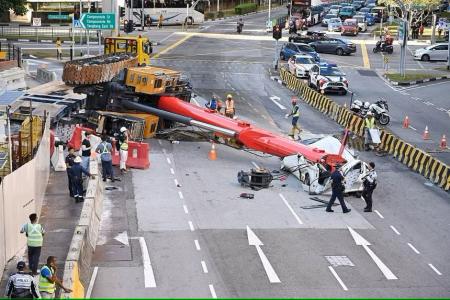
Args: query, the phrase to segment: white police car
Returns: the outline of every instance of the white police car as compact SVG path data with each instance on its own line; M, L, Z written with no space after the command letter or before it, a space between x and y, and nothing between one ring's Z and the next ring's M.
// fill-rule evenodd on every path
M294 74L296 77L301 78L308 78L309 76L310 70L315 66L317 66L317 64L313 57L309 55L302 54L298 54L293 56L288 60L288 66L290 73Z
M336 92L342 95L347 94L348 86L348 82L346 78L344 73L338 68L336 64L322 63L311 68L310 73L309 85L314 88L318 91L322 93L331 92Z

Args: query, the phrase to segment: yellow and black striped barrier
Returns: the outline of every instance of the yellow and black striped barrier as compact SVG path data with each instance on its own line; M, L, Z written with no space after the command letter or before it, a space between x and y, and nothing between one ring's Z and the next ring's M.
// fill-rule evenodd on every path
M383 129L380 129L381 149L387 152L414 171L419 173L447 191L450 191L450 167L424 151L406 142ZM348 129L357 136L351 143L354 148L360 149L364 146L363 142L364 130L364 119L354 114L348 109L338 104L326 96L312 89L305 83L297 78L284 68L280 68L280 77L286 84L288 88L294 91L308 104L330 117L342 126Z

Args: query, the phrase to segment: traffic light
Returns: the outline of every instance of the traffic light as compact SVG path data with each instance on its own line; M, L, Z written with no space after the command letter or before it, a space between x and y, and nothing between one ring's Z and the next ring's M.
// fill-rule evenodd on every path
M274 26L273 27L273 38L277 40L281 39L282 37L282 30L280 26L281 25L276 25Z
M125 15L125 7L120 7L119 9L120 13L119 14L122 19Z
M124 31L126 33L130 33L134 31L134 24L132 20L129 20L126 24L125 22Z

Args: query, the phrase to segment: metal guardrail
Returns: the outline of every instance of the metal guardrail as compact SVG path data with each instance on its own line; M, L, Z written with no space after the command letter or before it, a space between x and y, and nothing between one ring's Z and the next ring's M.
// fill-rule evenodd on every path
M71 39L73 34L76 36L82 36L85 40L89 31L77 28L73 29L70 27L43 27L21 26L0 26L0 37L7 38L13 36L18 38L31 39L29 40L50 39L53 41L55 41L57 37L64 39ZM92 30L89 32L90 40L98 40L98 31Z

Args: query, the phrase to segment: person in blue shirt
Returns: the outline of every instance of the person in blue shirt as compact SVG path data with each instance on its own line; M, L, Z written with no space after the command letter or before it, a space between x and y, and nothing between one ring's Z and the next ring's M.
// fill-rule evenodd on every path
M212 110L217 111L218 107L218 101L216 96L212 96L212 97L209 102L205 105L206 107Z
M329 202L326 209L326 212L333 212L332 207L337 197L339 201L343 211L343 213L347 213L351 211L351 209L348 209L345 203L343 193L345 189L344 182L345 184L345 178L342 173L340 169L341 165L336 165L334 172L331 175L332 185L331 183L332 190L332 194Z
M72 180L72 189L76 203L85 201L84 200L83 195L83 179L82 175L83 173L88 176L92 178L96 178L94 176L89 173L89 171L84 168L81 164L82 160L80 156L78 156L74 159L74 163L69 172Z

